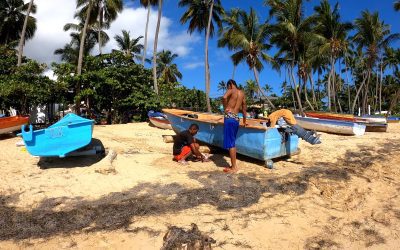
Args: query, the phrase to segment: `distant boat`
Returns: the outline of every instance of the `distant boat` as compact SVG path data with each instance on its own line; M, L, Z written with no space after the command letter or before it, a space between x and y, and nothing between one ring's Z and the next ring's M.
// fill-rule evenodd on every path
M27 116L12 116L10 117L1 117L0 120L0 134L4 134L9 133L20 130L22 125L24 125L28 124L29 120L29 117Z
M348 135L355 135L359 136L364 134L366 127L365 125L352 122L336 120L328 119L323 119L308 117L295 117L296 120L299 126L303 127L305 129L312 130L329 133Z
M388 123L399 123L400 121L400 117L396 117L392 116L387 118Z
M309 117L332 120L343 121L358 123L362 124L366 126L366 132L386 132L387 130L387 120L385 117L379 116L370 116L366 115L360 117L349 114L342 114L336 113L322 112L309 111L304 113Z
M48 128L34 131L31 124L29 127L29 131L25 131L25 125L22 126L21 130L21 134L28 152L32 155L44 157L65 157L70 153L87 145L91 142L94 122L93 120L86 119L71 113L68 114L62 119Z
M155 112L151 110L151 111L148 112L148 116L151 124L155 126L156 127L163 129L172 129L171 123L169 122L165 114L164 114L160 112Z
M239 154L245 155L256 159L265 161L267 166L271 166L271 159L298 153L298 137L292 134L286 133L281 129L265 127L266 120L250 119L246 121L249 124L245 127L241 125L238 132L236 142L236 147ZM196 139L207 144L223 148L223 133L224 119L222 115L212 114L173 109L162 109L171 123L173 130L177 133L187 130L192 123L196 123L199 127L199 131L196 137Z

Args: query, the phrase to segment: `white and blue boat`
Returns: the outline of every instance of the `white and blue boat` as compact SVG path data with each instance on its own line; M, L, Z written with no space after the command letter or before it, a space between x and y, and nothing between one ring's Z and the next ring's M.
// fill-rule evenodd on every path
M266 121L255 119L246 120L248 124L245 128L242 124L239 128L236 141L237 153L260 160L265 161L266 165L270 167L272 163L271 159L292 155L299 152L298 145L298 136L286 132L282 129L268 127L265 125ZM177 133L187 130L192 123L196 123L199 127L199 131L196 136L196 139L207 144L222 148L223 146L223 131L224 119L222 115L195 112L175 109L163 109L164 114L168 117L173 129Z
M366 129L366 125L353 122L337 120L327 119L323 119L308 117L304 117L296 116L295 118L299 126L305 129L310 130L329 133L337 134L350 135L354 135L359 136L364 135Z
M21 128L21 135L27 150L32 156L49 157L63 157L68 156L69 153L84 147L90 143L92 139L93 126L94 122L93 120L86 119L71 113L62 119L48 128L34 131L32 125L29 126L29 131L25 131L25 124Z

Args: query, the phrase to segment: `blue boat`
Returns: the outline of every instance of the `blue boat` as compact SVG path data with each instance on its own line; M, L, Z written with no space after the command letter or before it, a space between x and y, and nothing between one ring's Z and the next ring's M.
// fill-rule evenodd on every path
M71 113L62 119L48 128L34 131L32 125L29 126L29 131L25 131L25 124L21 128L21 134L28 152L32 155L44 157L63 157L68 156L68 154L87 145L91 142L94 122L93 120L86 119Z
M350 135L354 135L359 136L364 135L366 129L366 125L353 122L338 120L326 119L322 119L309 117L305 117L295 116L298 125L305 129L315 131L330 133L337 134Z
M271 159L292 155L299 152L298 145L298 136L281 131L276 128L270 128L265 125L266 121L255 119L248 119L246 127L240 125L236 141L237 153L257 159L265 161L267 167L272 165ZM204 143L222 148L223 146L223 116L214 114L194 112L174 109L162 109L171 123L173 130L177 133L188 129L191 123L195 123L199 125L199 131L196 136L196 139Z

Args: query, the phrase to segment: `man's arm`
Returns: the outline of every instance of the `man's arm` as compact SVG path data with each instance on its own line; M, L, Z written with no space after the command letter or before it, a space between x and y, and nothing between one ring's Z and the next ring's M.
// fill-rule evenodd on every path
M243 122L244 126L248 125L246 123L247 112L245 111L247 110L246 97L243 92L242 110L243 116Z
M197 144L194 143L190 144L191 149L193 153L194 153L197 158L203 159L203 156L200 152L196 146L196 145Z
M225 113L227 110L226 110L227 108L228 100L232 93L233 92L229 89L224 95L222 99L222 101Z

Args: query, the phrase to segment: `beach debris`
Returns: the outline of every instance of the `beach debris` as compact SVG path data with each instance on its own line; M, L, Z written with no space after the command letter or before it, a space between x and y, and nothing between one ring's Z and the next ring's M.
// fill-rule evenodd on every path
M286 130L287 132L295 134L299 136L300 138L313 145L322 143L321 142L319 136L313 131L309 131L297 125L293 125L286 128Z
M114 159L116 158L117 154L114 150L109 150L109 151L105 158L98 163L97 163L94 171L96 172L94 173L107 174L115 174L117 173L113 164L112 165Z
M186 231L182 228L174 226L170 227L166 233L163 238L164 243L160 250L178 250L182 249L191 250L207 250L212 249L211 245L217 243L214 239L207 235L202 233L198 228L197 224L191 223L191 229Z
M21 140L17 142L16 143L16 147L18 147L25 146L24 142L25 141Z

